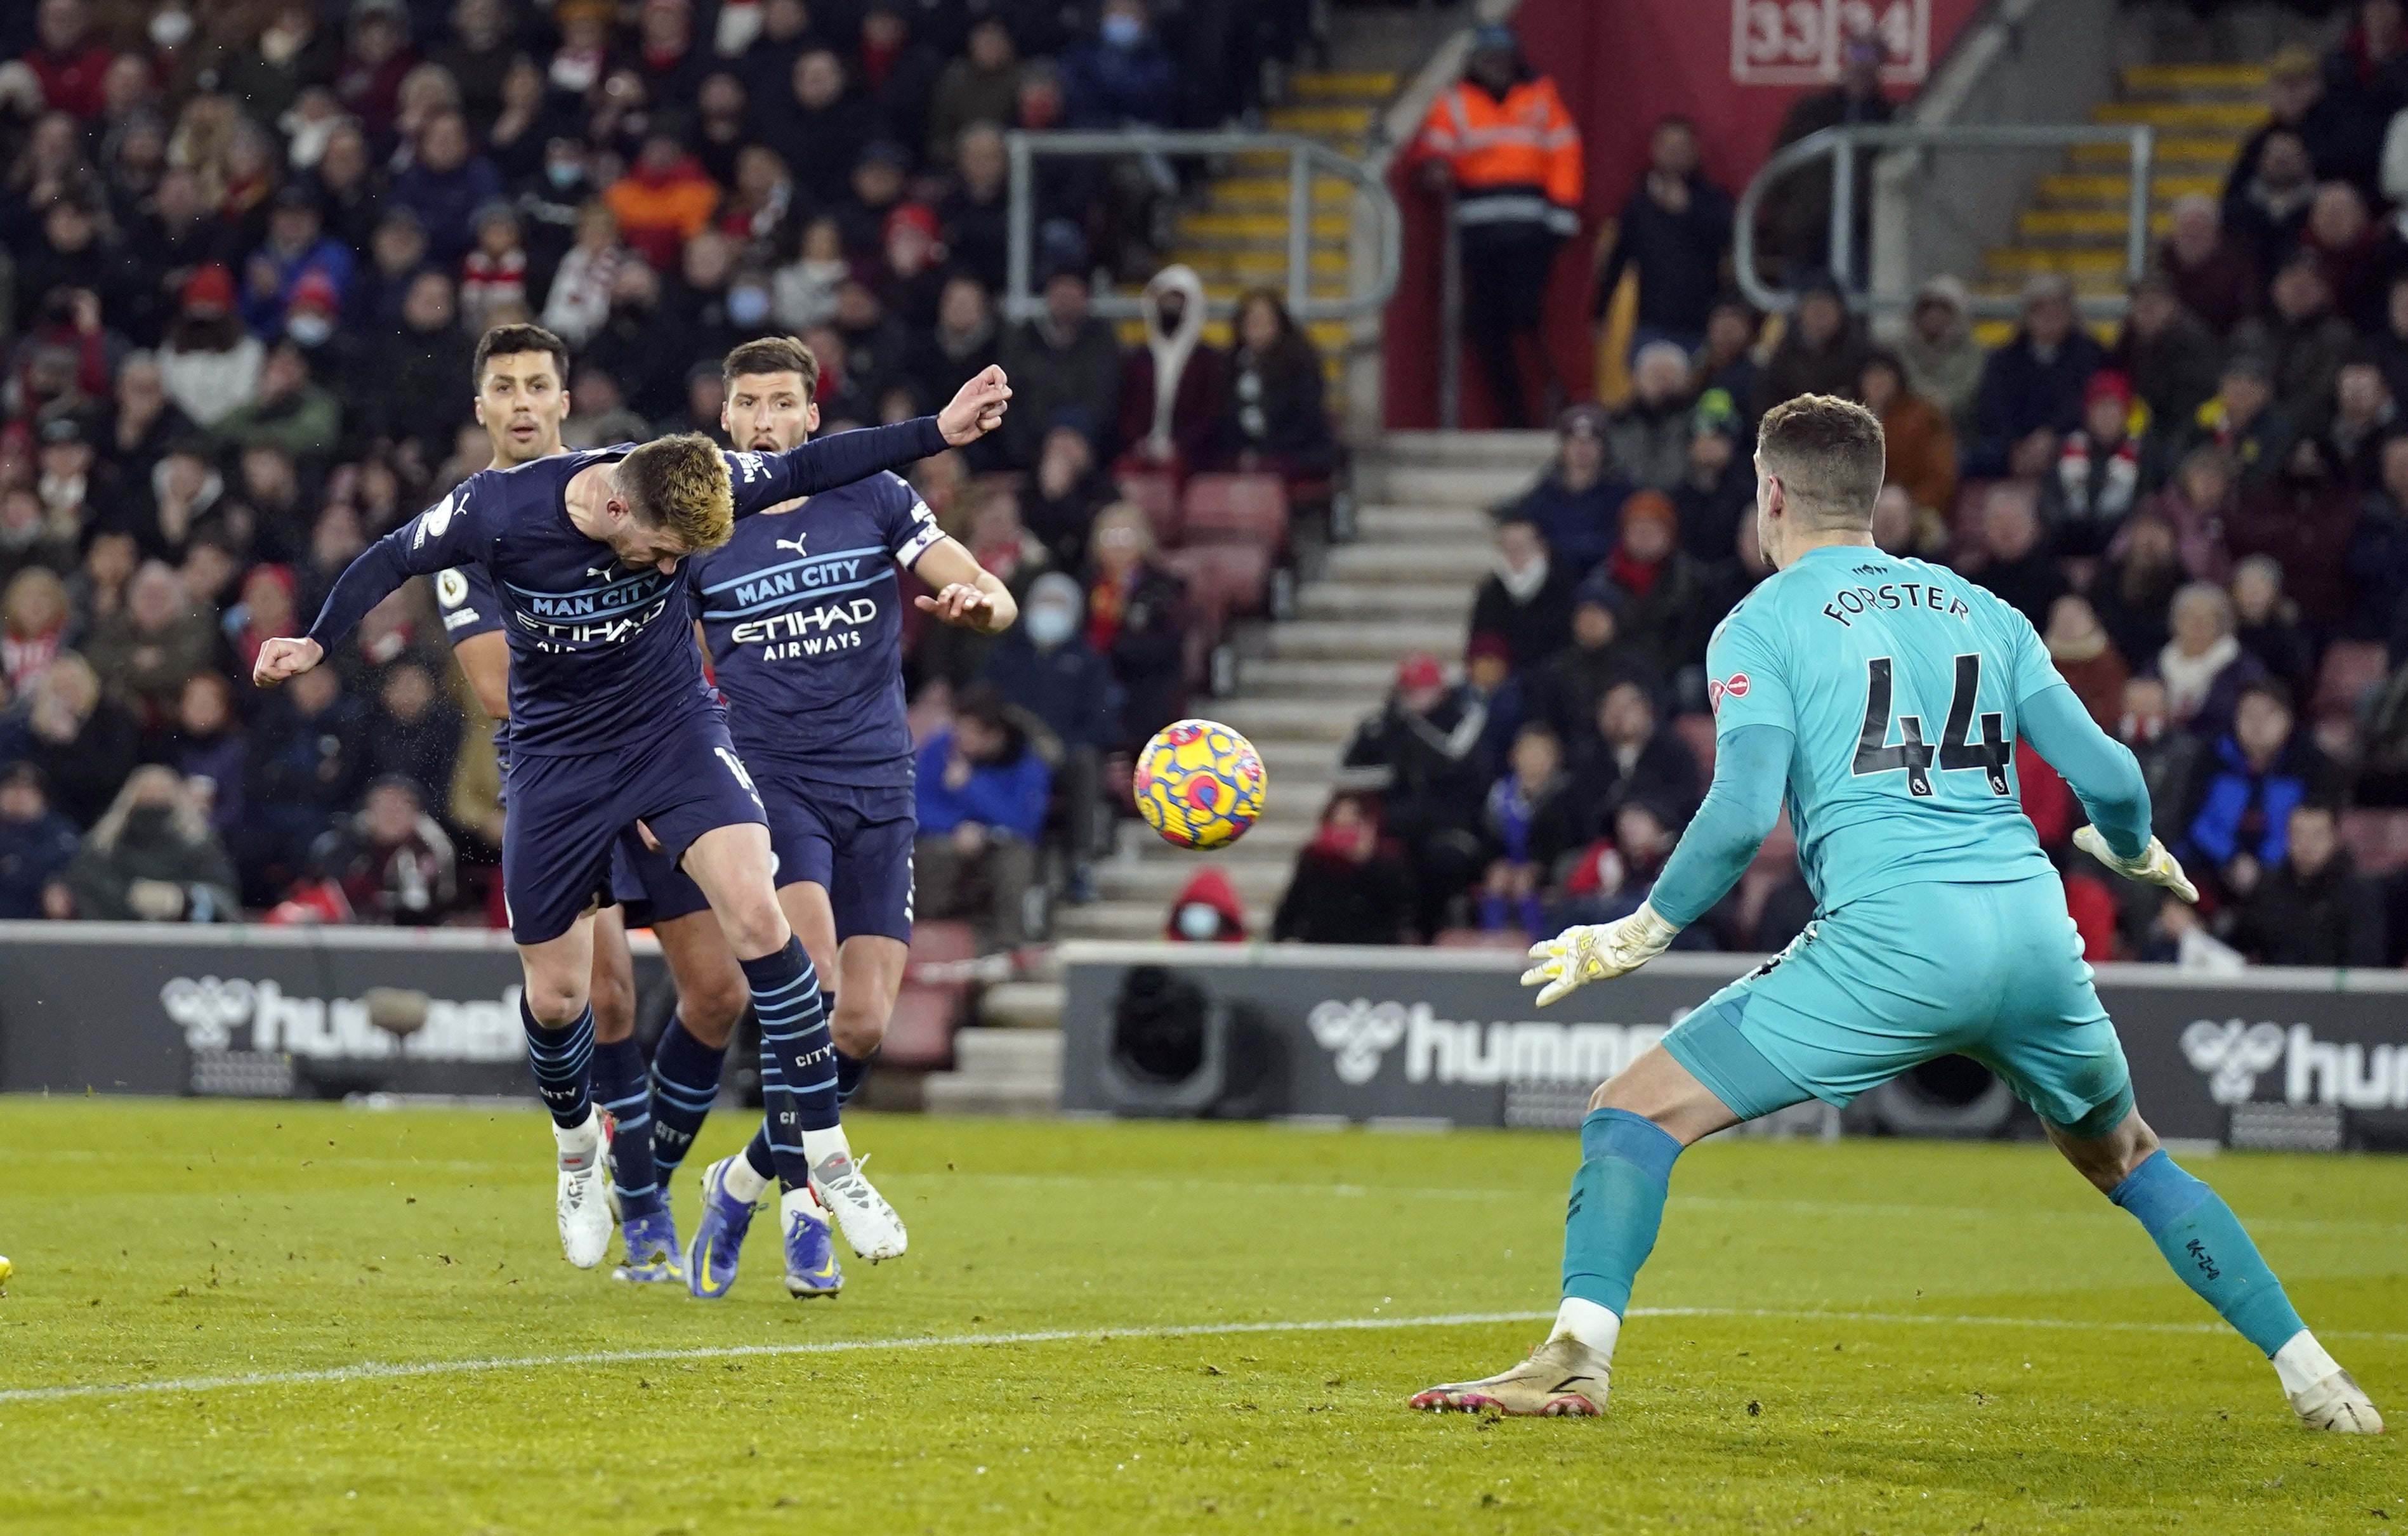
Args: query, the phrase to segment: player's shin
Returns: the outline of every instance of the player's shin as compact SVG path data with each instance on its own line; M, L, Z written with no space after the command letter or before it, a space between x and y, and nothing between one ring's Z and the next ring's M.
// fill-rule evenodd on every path
M2300 1416L2314 1428L2357 1432L2381 1432L2382 1420L2365 1395L2309 1331L2237 1216L2211 1186L2183 1170L2160 1148L2143 1161L2108 1197L2141 1222L2177 1275L2273 1364L2282 1386Z
M859 1255L874 1261L903 1255L909 1243L901 1219L861 1174L839 1123L834 1050L815 974L798 940L790 938L784 948L767 956L742 961L762 1028L765 1055L775 1053L788 1108L770 1116L771 1146L781 1177L792 1188L808 1189L825 1206Z
M1569 1335L1610 1360L1636 1274L1656 1242L1668 1193L1670 1171L1683 1146L1678 1140L1644 1117L1622 1109L1592 1110L1582 1126L1583 1162L1574 1178L1568 1205L1563 1275L1563 1299L1552 1337Z
M685 1027L681 1017L673 1016L656 1046L652 1069L652 1145L657 1172L664 1185L680 1169L716 1099L724 1066L724 1047L715 1049L701 1042Z
M615 1123L610 1157L613 1186L620 1204L623 1220L654 1214L664 1207L653 1151L652 1097L640 1047L632 1038L595 1046L592 1069L595 1092Z
M571 1022L557 1027L544 1026L536 1019L522 996L521 1004L522 1024L527 1038L530 1065L541 1096L557 1127L566 1131L584 1125L591 1112L590 1069L595 1048L593 1013L589 1007Z

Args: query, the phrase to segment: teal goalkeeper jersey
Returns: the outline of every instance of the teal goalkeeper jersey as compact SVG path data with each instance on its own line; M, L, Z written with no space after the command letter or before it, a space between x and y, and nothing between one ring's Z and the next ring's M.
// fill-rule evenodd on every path
M1805 878L1825 912L1866 895L1913 882L2003 883L2052 871L2020 804L2012 761L2021 705L2048 687L2064 686L2035 631L2022 614L1954 571L1862 545L1814 549L1760 584L1716 629L1708 651L1709 687L1719 739L1749 725L1777 725L1794 734L1785 797Z

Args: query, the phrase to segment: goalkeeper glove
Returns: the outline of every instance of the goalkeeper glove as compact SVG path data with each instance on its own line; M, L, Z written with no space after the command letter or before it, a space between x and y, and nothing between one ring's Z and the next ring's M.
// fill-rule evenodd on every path
M1556 938L1532 946L1527 957L1536 963L1521 978L1522 985L1545 983L1535 1000L1540 1007L1551 1004L1588 983L1623 976L1663 953L1681 931L1644 903L1632 914L1611 924L1570 926Z
M2114 853L2094 825L2085 825L2073 833L2074 844L2128 879L2166 888L2186 903L2196 904L2200 896L2195 886L2159 840L2152 837L2144 852L2129 861Z

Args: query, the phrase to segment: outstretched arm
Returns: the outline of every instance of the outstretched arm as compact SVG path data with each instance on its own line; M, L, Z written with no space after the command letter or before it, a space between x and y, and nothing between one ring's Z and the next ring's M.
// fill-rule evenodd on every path
M779 454L738 453L730 455L736 515L745 516L795 498L817 494L889 470L897 470L953 447L968 446L999 426L1012 393L1002 368L992 365L962 386L954 398L938 415L816 439Z
M474 479L452 491L440 503L373 542L354 559L332 587L319 616L304 638L274 638L263 644L254 668L254 682L265 687L310 669L374 609L412 575L429 574L474 561L476 537L466 505Z
M1785 726L1754 723L1730 729L1719 740L1713 785L1643 904L1629 916L1613 923L1573 927L1530 950L1534 967L1522 977L1524 984L1545 983L1536 1000L1543 1007L1588 983L1623 975L1660 955L1684 929L1717 903L1742 874L1779 818L1795 734Z
M2068 782L2082 804L2090 824L2075 832L2074 843L2128 879L2162 886L2185 901L2196 902L2198 892L2172 854L2151 833L2151 804L2145 779L2130 750L2100 730L2069 686L2060 682L2027 697L2019 708L2018 733Z

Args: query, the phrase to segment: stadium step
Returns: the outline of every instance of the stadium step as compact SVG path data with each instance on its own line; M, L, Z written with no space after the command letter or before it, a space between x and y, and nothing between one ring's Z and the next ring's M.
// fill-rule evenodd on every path
M1217 718L1253 739L1312 739L1339 743L1354 729L1354 718L1333 710L1321 698L1234 697L1219 701Z
M1047 1116L1058 1112L1060 1102L1062 1038L1058 1028L993 1028L974 1026L958 1030L953 1038L956 1069L929 1076L924 1086L925 1113L936 1115Z
M2252 100L2225 102L2178 101L2114 101L2100 104L2092 109L2092 121L2106 124L2145 123L2168 134L2200 132L2242 134L2253 132L2266 121L2267 109L2262 102Z
M1229 851L1204 857L1190 854L1175 858L1148 859L1125 866L1108 862L1097 866L1094 874L1106 900L1142 900L1152 902L1156 914L1164 913L1188 883L1208 867L1218 867L1237 891L1249 915L1270 912L1289 881L1290 868L1284 863L1251 857L1242 860L1232 856L1270 829L1260 824Z
M2265 65L2255 63L2200 63L2196 64L2149 64L2128 65L2120 72L2119 82L2126 98L2224 96L2250 98L2262 92L2268 79Z
M1471 593L1458 582L1421 583L1332 581L1310 585L1299 594L1297 612L1305 618L1383 617L1415 618L1464 618L1470 609Z
M1383 102L1395 94L1400 83L1398 74L1388 71L1316 71L1297 73L1288 81L1288 94L1297 102L1361 105Z
M1262 658L1240 661L1238 680L1242 695L1283 697L1303 695L1326 697L1345 696L1379 698L1393 683L1395 668L1385 661L1342 660L1291 660Z
M1210 191L1210 208L1224 213L1276 213L1283 218L1289 204L1290 188L1287 177L1246 176L1220 179ZM1341 180L1324 177L1314 178L1310 190L1312 206L1318 210L1344 209L1352 195L1352 186Z
M1494 525L1484 509L1411 506L1381 504L1359 508L1354 517L1358 537L1365 539L1432 538L1460 539L1487 537Z
M1492 547L1487 539L1452 539L1442 542L1359 542L1336 548L1329 553L1327 569L1331 580L1353 581L1440 581L1460 578L1468 571L1475 581L1493 564Z
M2158 137L2153 149L2154 165L2168 171L2220 174L2229 167L2241 143L2241 135L2187 133ZM2076 145L2068 150L2069 159L2078 166L2096 168L2122 168L2129 160L2128 147L2119 142Z
M2131 186L2129 173L2085 172L2064 172L2043 175L2036 184L2036 195L2043 208L2100 208L2120 211L2128 208ZM2220 196L2223 178L2209 174L2152 175L2151 189L2152 206L2162 210L2185 195Z
M1200 243L1246 249L1276 243L1283 251L1289 235L1289 222L1283 204L1278 212L1237 211L1198 211L1181 214L1175 228L1182 244ZM1342 245L1351 234L1351 220L1342 212L1314 212L1309 224L1316 248L1328 249Z
M1266 126L1272 131L1323 138L1363 136L1371 130L1376 114L1372 107L1361 105L1277 107L1266 114Z
M979 1026L990 1028L1051 1028L1058 1026L1065 987L1059 982L1014 981L991 983L981 994L977 1007Z

